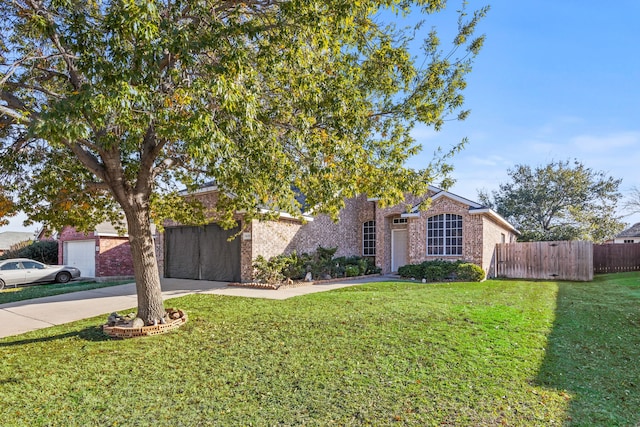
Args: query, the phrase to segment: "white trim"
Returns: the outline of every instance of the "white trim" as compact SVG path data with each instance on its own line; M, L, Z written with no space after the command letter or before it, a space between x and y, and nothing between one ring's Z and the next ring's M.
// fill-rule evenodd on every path
M465 234L464 231L464 220L463 216L457 213L440 213L432 215L427 218L425 239L426 247L426 256L456 257L461 257L464 253ZM429 254L429 249L435 245L429 245L429 220L442 215L442 230L444 231L442 249L444 253L438 254ZM448 245L445 243L447 238L451 238L453 236L447 236L447 232L451 230L460 230L463 235L455 237L461 237L462 240L460 245L456 244L452 244ZM457 219L462 222L461 227L454 227L450 228L446 227L447 216L454 217L449 219L455 220ZM460 248L461 254L448 254L446 253L450 248Z
M184 190L179 191L178 194L184 196L184 195L188 195L204 193L208 192L217 191L220 189L217 185L209 185L211 186L202 187L198 188L191 192L187 191L186 189Z
M416 212L413 212L409 213L404 213L399 216L402 218L418 218L420 217L420 213Z
M430 199L433 201L437 200L442 197L446 197L450 199L458 202L468 206L474 209L479 209L484 206L470 200L454 194L444 190L436 189L434 186L433 189L437 191L437 193L427 198L413 207L411 213L419 212L419 208L426 200ZM430 185L430 191L432 188Z
M279 211L275 211L279 214L279 218L292 219L299 220L303 219L309 222L313 222L314 221L314 217L309 215L304 214L299 217L290 214L286 212ZM259 213L263 214L267 214L275 212L267 209L260 209ZM241 213L240 210L239 213Z
M509 222L496 212L489 208L483 208L481 209L477 209L469 210L469 214L487 214L494 219L499 223L517 234L521 233L514 227Z

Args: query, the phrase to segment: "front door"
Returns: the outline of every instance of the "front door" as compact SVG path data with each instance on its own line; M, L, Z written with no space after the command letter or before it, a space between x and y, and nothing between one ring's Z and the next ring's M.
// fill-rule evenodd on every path
M408 233L406 229L398 229L396 230L392 230L392 240L391 244L392 248L392 272L397 272L399 267L403 266L407 264L408 237Z

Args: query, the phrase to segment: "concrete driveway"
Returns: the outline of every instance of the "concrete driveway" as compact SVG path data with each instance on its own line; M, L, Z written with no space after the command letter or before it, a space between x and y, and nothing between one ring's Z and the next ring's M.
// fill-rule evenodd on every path
M16 335L35 330L97 316L104 315L106 320L108 314L115 311L132 311L137 305L135 283L128 284L10 303L0 305L0 338ZM347 281L303 286L295 288L275 290L234 287L229 287L226 282L220 282L178 279L162 279L163 299L167 299L196 293L213 294L242 297L277 299L282 300L293 297L376 281L389 280L388 278L378 276Z

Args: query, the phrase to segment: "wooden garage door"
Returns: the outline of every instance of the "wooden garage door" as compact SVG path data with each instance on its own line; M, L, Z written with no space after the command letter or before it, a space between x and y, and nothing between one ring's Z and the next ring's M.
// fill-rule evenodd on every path
M240 237L238 237L228 242L228 238L238 233L239 228L225 230L213 223L204 227L194 227L186 226L165 228L165 273L166 277L217 281L236 282L240 281Z
M73 266L79 269L82 277L86 277L90 278L95 277L95 248L96 242L93 240L88 240L86 241L70 241L64 242L64 258L63 263L66 265Z

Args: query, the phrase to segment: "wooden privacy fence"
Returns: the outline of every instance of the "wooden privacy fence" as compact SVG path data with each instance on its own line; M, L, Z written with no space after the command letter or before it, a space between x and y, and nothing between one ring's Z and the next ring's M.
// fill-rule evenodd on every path
M593 246L591 242L575 241L557 241L553 242L537 242L505 243L497 244L496 251L496 272L498 277L530 279L588 281L593 280L594 268Z
M640 271L640 244L634 243L626 243L622 244L609 244L593 245L593 265L595 273L611 273L631 271Z

